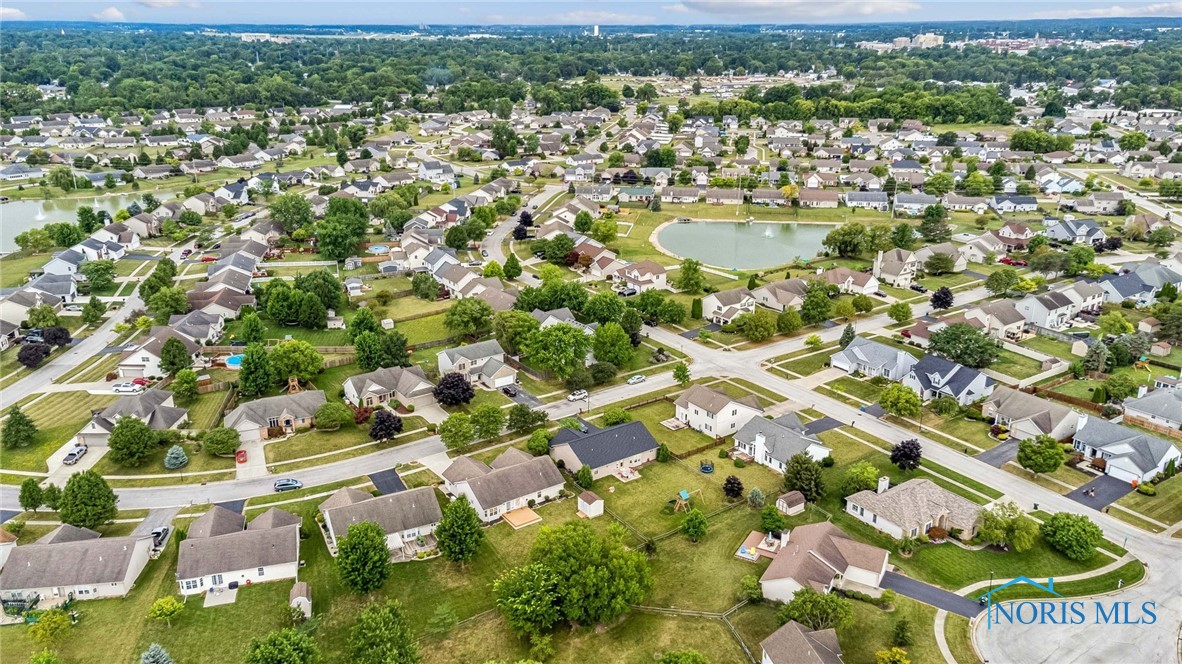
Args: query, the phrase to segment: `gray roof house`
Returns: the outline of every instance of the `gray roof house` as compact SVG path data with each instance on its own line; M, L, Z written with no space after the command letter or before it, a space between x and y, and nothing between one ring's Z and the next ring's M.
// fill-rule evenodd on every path
M850 374L859 373L869 376L882 376L893 381L899 381L908 373L916 362L916 358L904 350L858 336L846 348L833 354L830 359L830 366L843 370Z
M91 421L78 433L79 441L85 445L105 444L118 419L125 417L132 417L146 423L151 429L160 431L179 428L187 417L187 410L173 406L173 396L172 392L156 389L150 389L141 393L121 397L106 408L93 414Z
M877 529L897 539L925 535L930 528L938 527L948 531L959 530L961 539L968 540L975 536L981 511L981 506L926 479L912 479L891 488L888 477L880 477L876 491L862 490L846 498L846 512Z
M346 536L350 526L364 522L373 522L380 526L386 534L388 548L392 551L397 551L412 543L418 538L430 536L443 516L433 487L422 487L374 497L367 493L346 487L336 492L320 506L331 547L334 551L340 539Z
M967 406L991 394L995 386L994 379L974 369L969 368L936 355L928 354L918 361L901 382L920 395L921 399L926 400L950 396L963 406Z
M1107 239L1107 233L1092 219L1077 219L1073 220L1065 220L1049 224L1044 232L1047 237L1054 241L1073 244L1078 243L1089 243Z
M273 429L277 435L292 433L297 429L311 426L314 415L317 409L326 402L324 391L313 390L264 398L242 403L227 415L223 425L238 430L243 441L260 440L270 437Z
M550 444L550 456L573 472L585 465L590 468L594 479L617 473L628 474L632 469L655 460L659 444L642 422L634 421L605 428L589 426L586 433L565 427L558 430Z
M805 454L817 462L829 456L831 450L813 435L808 433L795 413L790 413L771 420L760 417L752 418L734 434L734 450L739 454L748 456L751 460L779 471L783 472L789 459L798 454Z
M509 448L489 465L466 456L459 457L442 473L447 491L454 496L465 495L476 510L483 522L492 522L517 509L529 507L531 503L539 504L556 497L562 491L564 480L553 460L548 456L533 457L515 448Z
M1094 466L1101 467L1106 474L1127 482L1145 482L1164 470L1172 459L1177 464L1181 453L1172 442L1092 416L1084 415L1073 440L1073 447L1091 460Z
M842 655L835 629L828 629L811 631L795 621L789 621L759 643L762 651L760 664L843 664Z
M1156 389L1148 393L1137 397L1126 399L1124 403L1125 411L1124 421L1133 424L1152 427L1165 427L1175 431L1182 428L1182 390L1176 389Z
M0 598L7 600L26 600L38 597L46 599L60 598L91 599L124 596L131 590L150 557L152 539L150 535L103 538L96 531L64 525L50 532L35 543L12 548L0 576Z
M1065 404L1045 399L1005 386L999 386L982 405L982 412L985 417L993 418L997 424L1008 427L1010 440L1024 440L1043 435L1049 435L1057 440L1065 440L1075 433L1079 423L1079 414Z
M431 403L434 385L428 380L420 367L389 367L349 377L344 383L343 387L346 400L358 406L372 406L389 402L397 401L405 405L425 405Z
M491 389L495 389L513 384L516 380L516 370L505 363L504 351L496 340L488 340L468 345L452 348L439 352L437 356L440 375L455 372L462 374L472 383L479 383Z
M301 517L273 508L260 515L244 528L245 520L242 515L216 505L191 524L187 538L179 544L176 576L181 595L193 595L217 588L234 588L254 583L292 579L297 576Z

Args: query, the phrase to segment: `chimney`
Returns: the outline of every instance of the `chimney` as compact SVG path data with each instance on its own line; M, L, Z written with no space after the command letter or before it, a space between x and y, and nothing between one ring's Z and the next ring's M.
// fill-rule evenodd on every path
M1148 391L1148 385L1139 385L1137 392L1137 398L1144 397Z
M878 479L878 483L876 493L881 494L888 490L890 486L890 482L889 477L883 476Z
M765 434L761 432L757 432L755 435L754 442L757 447L764 447L766 440Z

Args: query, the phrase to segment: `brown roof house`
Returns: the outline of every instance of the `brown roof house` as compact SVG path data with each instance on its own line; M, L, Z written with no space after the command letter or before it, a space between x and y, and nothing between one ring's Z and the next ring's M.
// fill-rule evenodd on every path
M760 644L762 653L760 664L842 664L841 650L834 628L812 631L795 621L790 621L765 638Z
M675 418L693 429L713 437L720 437L734 434L752 419L763 414L763 410L754 394L736 399L722 392L700 385L693 385L681 394L675 402Z
M156 389L150 389L142 393L121 397L105 409L92 415L92 419L78 434L79 442L88 445L96 444L101 445L106 444L112 430L119 419L125 417L133 417L147 424L151 429L160 431L178 428L187 418L187 410L173 406L173 396L172 392Z
M244 516L216 505L190 525L187 538L179 545L176 578L182 595L193 595L217 588L233 588L262 582L292 579L298 577L300 517L276 508L271 508L246 525Z
M790 601L798 590L807 586L820 593L842 588L877 595L888 564L888 551L856 541L828 521L799 526L786 535L787 539L760 579L764 597L771 600L785 602Z
M512 510L541 503L556 497L562 492L564 480L553 460L548 456L534 457L516 448L509 448L489 464L464 456L456 458L443 474L446 491L454 496L465 495L485 523L493 522Z
M413 556L419 548L416 544L421 540L425 545L443 516L433 487L421 487L375 497L368 493L348 487L337 491L319 506L328 536L331 551L335 551L340 539L346 536L350 526L365 522L373 522L380 526L386 534L387 546L391 551Z
M926 479L912 479L890 488L888 477L880 477L876 491L863 490L847 497L846 513L897 539L925 535L930 528L938 527L948 531L959 530L961 539L967 540L975 536L981 512L981 506Z
M254 441L294 433L296 429L311 427L316 410L326 402L323 390L313 390L264 398L242 403L229 413L224 420L224 426L235 429L239 432L243 441Z

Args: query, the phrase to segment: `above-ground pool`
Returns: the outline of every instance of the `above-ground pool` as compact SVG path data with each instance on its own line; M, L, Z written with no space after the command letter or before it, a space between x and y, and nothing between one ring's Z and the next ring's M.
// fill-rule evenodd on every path
M244 355L242 354L236 354L230 356L226 358L225 363L227 368L232 369L240 369Z
M369 246L366 250L368 253L375 254L383 254L388 253L390 247L387 245L381 244Z

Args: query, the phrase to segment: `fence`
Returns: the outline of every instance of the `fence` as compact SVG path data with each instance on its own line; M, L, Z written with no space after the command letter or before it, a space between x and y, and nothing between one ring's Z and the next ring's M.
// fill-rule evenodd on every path
M215 382L198 386L197 391L200 395L201 394L226 390L233 386L234 382Z
M1067 343L1073 343L1079 339L1071 335L1037 325L1032 325L1037 335L1044 336Z
M718 447L725 443L725 438L721 437L716 437L710 444L703 445L686 452L680 453L673 453L672 456L679 460L684 460L696 455Z
M209 355L224 354L240 354L245 352L245 346L205 346L203 349L203 354ZM353 346L314 346L315 350L320 353L339 354L352 354L355 350ZM284 341L279 339L267 339L263 341L267 345L275 345Z
M1046 387L1032 386L1030 388L1032 394L1045 396L1050 399L1058 401L1097 413L1102 411L1103 405L1094 403L1090 401L1070 396L1055 392Z
M323 362L323 368L327 369L344 365L349 364L355 361L355 356L351 353L340 357L325 359Z
M553 372L546 370L542 370L529 367L521 363L517 357L507 355L505 363L517 370L525 373L529 375L533 378L540 381L546 382L554 380L556 376Z
M1141 417L1125 412L1123 420L1125 423L1132 424L1150 431L1177 439L1182 439L1182 431L1177 428L1164 426Z
M1169 369L1173 371L1182 372L1182 366L1180 366L1168 363L1150 356L1146 361L1151 365Z

